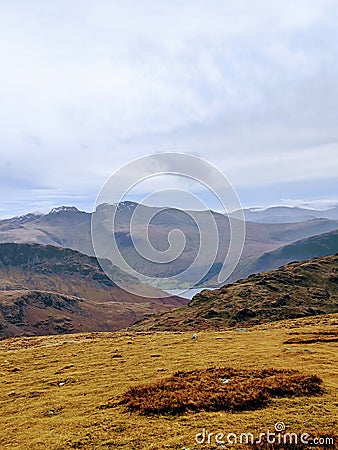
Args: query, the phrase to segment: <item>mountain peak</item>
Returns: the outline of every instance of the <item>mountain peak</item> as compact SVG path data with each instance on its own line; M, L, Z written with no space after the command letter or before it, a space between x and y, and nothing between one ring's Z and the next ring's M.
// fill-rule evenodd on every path
M135 209L138 205L138 203L131 201L124 201L117 204L116 205L118 209L124 209L131 210Z
M59 206L61 207L56 207L52 208L49 214L55 214L61 212L67 212L65 211L79 212L79 211L76 207L72 206Z
M99 212L104 213L104 212L117 210L121 212L124 211L133 211L139 204L135 202L129 201L121 201L123 202L113 203L102 203L98 205L97 204L96 211Z

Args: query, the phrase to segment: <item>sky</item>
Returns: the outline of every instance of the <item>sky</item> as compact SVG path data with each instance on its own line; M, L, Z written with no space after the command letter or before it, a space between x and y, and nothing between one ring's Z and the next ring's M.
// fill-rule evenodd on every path
M36 211L47 211L54 206L71 205L90 211L104 183L116 171L133 160L153 153L181 152L199 156L222 171L234 187L243 206L264 206L280 204L328 207L338 203L338 3L334 0L286 0L272 2L268 0L187 0L183 1L145 0L80 0L49 2L42 0L0 0L0 185L1 191L0 218ZM139 186L134 193L135 200L147 194L150 186ZM181 180L175 179L173 184L187 186Z

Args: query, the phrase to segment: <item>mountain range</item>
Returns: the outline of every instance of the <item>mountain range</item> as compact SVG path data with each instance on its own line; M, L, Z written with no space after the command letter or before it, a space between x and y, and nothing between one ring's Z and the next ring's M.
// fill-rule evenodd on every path
M175 288L180 281L174 279L194 261L199 249L199 229L195 222L207 226L210 216L210 211L184 211L173 208L166 209L142 206L134 202L124 202L117 205L104 204L99 206L94 213L98 219L100 234L104 242L112 238L111 214L116 210L115 237L122 254L135 270L150 277L173 277L173 284L165 286L159 285L160 288ZM92 214L70 207L64 206L52 209L48 214L30 214L0 221L0 243L12 242L19 243L36 243L70 248L91 256L95 255L91 238L91 226ZM302 222L284 223L246 222L246 239L242 256L239 265L229 281L233 281L256 271L256 260L264 255L297 241L338 229L338 221L333 218L313 218ZM157 264L143 258L136 251L130 231L131 216L138 206L140 213L141 221L136 228L137 238L143 243L144 237L140 231L149 216L153 217L148 229L150 241L159 252L168 248L168 234L175 229L181 230L186 237L186 245L182 254L171 263ZM220 239L220 243L217 255L211 267L202 261L190 278L184 279L185 284L191 286L198 278L196 273L202 270L205 275L202 279L203 286L215 286L215 276L219 271L228 249L230 232L228 217L222 214L211 212L216 224ZM307 217L307 211L300 208L286 208L292 211L301 212L303 218ZM275 267L273 263L270 267L266 265L266 270ZM104 257L110 257L108 252ZM214 232L210 228L210 235Z
M110 331L122 329L137 323L134 329L195 329L259 323L272 320L336 311L337 299L335 290L337 257L331 256L338 252L338 221L324 218L317 218L295 223L247 223L245 244L242 258L228 285L212 291L205 290L190 301L177 297L156 298L160 292L154 287L142 284L137 278L121 270L109 260L104 261L110 277L105 274L94 254L91 238L91 214L72 207L53 208L48 214L30 214L0 221L0 309L0 338L21 335L37 335L86 331ZM200 231L193 219L204 226L210 218L210 211L184 211L172 208L164 210L142 206L138 227L143 228L150 214L153 218L148 230L150 238L157 250L165 250L168 245L168 234L174 229L180 229L186 235L187 245L181 258L172 264L154 265L137 257L129 229L132 214L139 205L130 201L115 205L100 205L95 212L100 218L100 226L104 239L111 238L111 212L116 211L115 237L126 259L135 264L138 270L144 270L150 275L172 273L184 269L195 255ZM215 262L203 280L204 286L213 286L229 242L229 222L227 217L212 211L220 236L220 248ZM138 296L121 289L120 284L137 287ZM295 263L279 268L293 261L304 261L314 257L327 257L304 263Z

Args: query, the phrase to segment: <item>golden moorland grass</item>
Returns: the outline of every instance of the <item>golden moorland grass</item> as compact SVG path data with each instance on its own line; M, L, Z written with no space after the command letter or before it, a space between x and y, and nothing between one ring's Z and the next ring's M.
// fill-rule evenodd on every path
M0 449L60 450L67 449L142 449L147 450L221 448L214 443L201 445L195 442L195 436L202 431L225 434L250 432L258 436L259 432L273 431L276 422L284 422L287 432L300 432L330 434L337 429L338 347L336 342L318 338L313 342L303 342L309 336L337 336L338 314L333 314L260 325L246 330L205 331L198 333L198 339L192 339L191 333L135 333L131 332L99 333L9 339L0 341L1 402ZM262 409L238 412L214 411L187 411L175 416L161 415L145 415L129 411L120 401L129 388L169 379L176 371L204 370L210 367L227 367L247 371L267 369L287 370L296 369L306 375L316 375L323 380L323 395L274 398Z

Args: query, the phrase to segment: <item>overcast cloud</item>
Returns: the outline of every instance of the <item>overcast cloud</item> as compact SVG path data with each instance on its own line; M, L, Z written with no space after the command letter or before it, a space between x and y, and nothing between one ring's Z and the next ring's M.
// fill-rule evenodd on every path
M171 151L188 152L205 158L223 171L238 191L244 205L311 202L326 204L337 200L338 162L338 5L335 0L264 1L190 0L185 1L109 0L88 1L0 0L0 139L1 215L12 215L37 209L42 210L65 203L90 210L100 188L110 174L133 159L154 152Z

